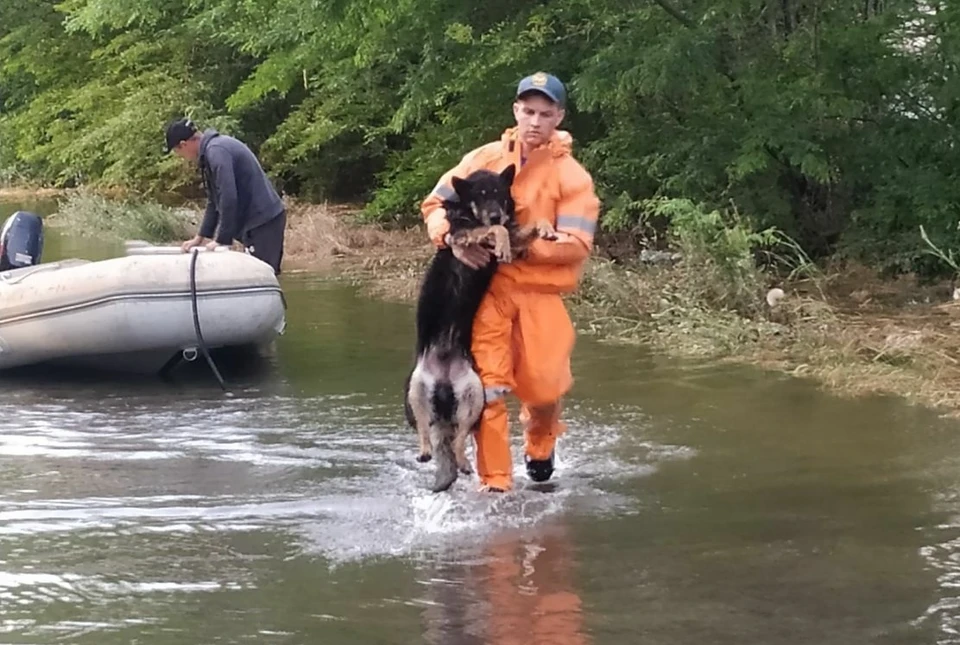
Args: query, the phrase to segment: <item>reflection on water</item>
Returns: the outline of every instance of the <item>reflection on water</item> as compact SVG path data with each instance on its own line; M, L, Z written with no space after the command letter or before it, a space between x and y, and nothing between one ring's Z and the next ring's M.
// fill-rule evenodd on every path
M450 496L427 493L433 468L415 463L416 438L402 420L400 387L410 362L412 317L410 308L358 298L352 291L300 276L282 277L289 305L287 332L265 363L253 370L223 369L230 391L222 393L203 365L172 383L50 374L0 382L0 643L546 643L743 644L960 643L960 435L956 424L888 399L849 401L830 398L808 383L750 370L670 361L644 351L581 340L575 359L577 382L567 409L570 431L560 444L557 485L547 492L526 485L515 431L517 490L504 496L479 494L471 477L459 480ZM63 238L55 254L110 255L109 244Z
M426 643L494 643L508 645L527 645L531 643L555 643L559 645L580 645L593 641L586 632L582 601L575 583L579 566L574 555L574 548L568 528L561 523L543 522L536 532L528 535L515 531L506 532L488 542L479 554L468 561L440 562L419 567L416 580L425 590L415 601L422 604L423 638Z

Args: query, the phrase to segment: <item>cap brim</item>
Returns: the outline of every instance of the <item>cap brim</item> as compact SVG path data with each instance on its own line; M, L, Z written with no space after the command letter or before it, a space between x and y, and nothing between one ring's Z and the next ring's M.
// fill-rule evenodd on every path
M530 87L532 88L527 88L522 91L517 93L516 98L519 99L532 93L542 94L554 103L562 105L562 102L551 92L542 88Z

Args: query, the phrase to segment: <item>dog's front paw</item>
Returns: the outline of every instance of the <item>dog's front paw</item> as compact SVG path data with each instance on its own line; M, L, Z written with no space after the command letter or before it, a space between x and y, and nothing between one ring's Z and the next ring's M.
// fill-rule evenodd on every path
M450 233L449 242L450 247L465 247L475 242L471 235L471 231L467 230L461 230L451 234Z
M458 467L461 474L469 476L473 474L473 469L469 463L465 463Z
M417 462L424 463L429 462L432 458L432 454L428 452L420 453L416 458Z
M553 226L549 223L544 221L537 224L536 228L538 236L542 239L550 241L554 241L558 239L557 233Z
M512 261L512 257L510 237L509 233L505 227L501 225L495 225L490 227L489 234L493 239L492 255L500 262L508 263Z

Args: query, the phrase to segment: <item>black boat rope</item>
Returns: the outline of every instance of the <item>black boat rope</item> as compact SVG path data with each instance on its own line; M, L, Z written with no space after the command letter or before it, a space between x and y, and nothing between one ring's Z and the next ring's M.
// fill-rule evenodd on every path
M194 327L199 348L205 357L219 383L220 387L226 391L225 383L210 354L202 335L198 312L198 306L196 282L196 266L197 258L200 252L198 248L193 248L190 266L190 286Z

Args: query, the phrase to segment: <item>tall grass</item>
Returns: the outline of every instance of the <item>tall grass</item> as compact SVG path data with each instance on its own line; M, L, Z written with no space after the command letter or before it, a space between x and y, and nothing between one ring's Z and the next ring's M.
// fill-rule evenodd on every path
M123 240L137 239L155 243L167 243L186 239L195 233L200 213L190 208L174 208L149 201L121 200L110 199L87 191L79 191L68 194L61 202L57 213L49 218L50 225L70 229L73 233L81 235L93 235Z

